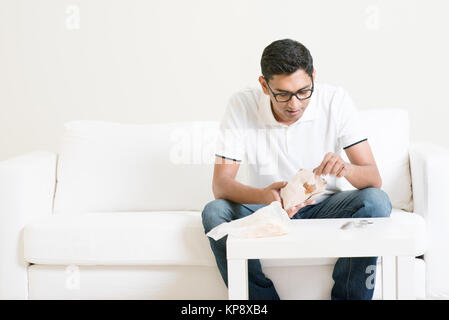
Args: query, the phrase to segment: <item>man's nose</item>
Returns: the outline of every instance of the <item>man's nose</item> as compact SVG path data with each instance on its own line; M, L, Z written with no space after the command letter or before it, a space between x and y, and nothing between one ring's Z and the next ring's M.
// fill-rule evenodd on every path
M302 106L303 102L304 101L299 100L295 95L293 95L290 100L289 103L289 107L291 107L298 108Z

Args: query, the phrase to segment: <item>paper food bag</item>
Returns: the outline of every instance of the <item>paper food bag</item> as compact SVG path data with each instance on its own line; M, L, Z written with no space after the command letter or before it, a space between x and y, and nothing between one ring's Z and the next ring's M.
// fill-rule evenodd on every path
M223 223L210 230L206 235L217 241L226 235L230 235L242 238L250 238L273 237L287 234L289 231L289 227L290 219L279 201L273 201L271 204L261 208L250 215L243 218Z
M293 178L285 187L281 189L280 193L283 203L285 211L286 210L303 202L307 200L311 199L324 193L326 184L327 184L326 180L320 177L316 177L314 173L306 169L300 169L296 175Z

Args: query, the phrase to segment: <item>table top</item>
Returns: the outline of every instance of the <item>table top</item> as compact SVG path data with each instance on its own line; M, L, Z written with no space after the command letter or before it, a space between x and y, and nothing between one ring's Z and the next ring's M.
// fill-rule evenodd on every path
M426 226L425 221L420 215L403 211L394 211L389 218L348 218L326 219L298 219L290 220L291 228L287 235L265 238L238 238L229 236L227 240L227 259L269 259L302 258L347 257L394 256L416 256L424 254L427 246ZM359 228L341 229L342 225L350 221L356 222L361 220L367 220L374 223Z

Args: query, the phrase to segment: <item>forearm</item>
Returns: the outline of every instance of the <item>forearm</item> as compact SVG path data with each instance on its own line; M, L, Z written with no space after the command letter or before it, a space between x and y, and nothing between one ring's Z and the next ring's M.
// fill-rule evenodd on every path
M381 188L382 182L381 178L379 174L378 169L376 165L360 165L350 164L350 171L345 177L355 188L360 189L366 188L368 187Z
M216 199L226 199L237 203L244 204L258 204L263 203L261 193L263 189L251 187L243 184L232 178L225 178L220 180L220 185L214 182L213 187L213 192Z

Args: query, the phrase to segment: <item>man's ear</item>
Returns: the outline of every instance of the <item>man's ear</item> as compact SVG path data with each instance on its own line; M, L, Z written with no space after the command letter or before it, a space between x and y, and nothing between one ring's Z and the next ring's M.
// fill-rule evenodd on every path
M259 78L258 79L263 91L266 95L269 95L268 89L267 85L263 76L259 76Z
M316 71L315 68L314 68L312 76L313 81L315 82Z

